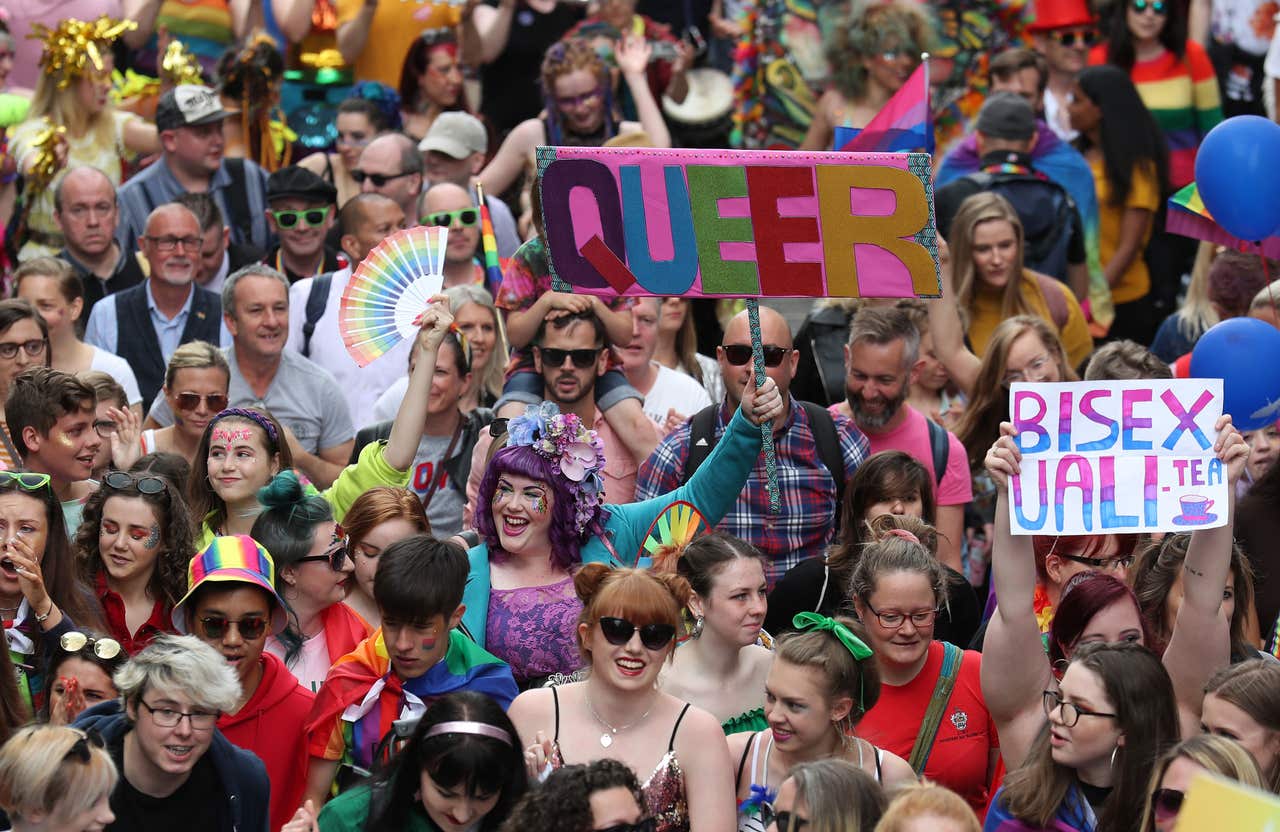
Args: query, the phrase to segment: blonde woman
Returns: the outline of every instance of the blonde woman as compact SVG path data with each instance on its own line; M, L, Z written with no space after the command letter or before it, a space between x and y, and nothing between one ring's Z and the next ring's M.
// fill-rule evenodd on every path
M872 832L885 809L885 792L874 778L856 765L844 759L821 759L795 765L781 786L772 805L774 823L767 828L782 830L805 830L809 832Z
M694 326L691 301L685 298L670 297L662 299L658 330L657 344L653 359L663 365L692 377L706 389L713 402L720 402L724 396L724 382L718 362L712 357L697 352L697 336Z
M980 832L981 826L976 816L965 800L951 790L926 781L917 786L907 787L898 792L876 826L874 832L913 832L926 829L932 832Z
M109 98L113 68L112 43L131 24L114 22L105 16L92 23L71 19L63 20L56 29L42 31L44 43L40 74L28 115L11 133L11 148L20 170L30 176L47 156L36 142L51 125L65 130L52 147L58 173L86 164L102 171L118 187L122 180L122 159L160 152L157 129L134 114L117 110ZM34 191L27 213L27 239L19 254L19 260L58 253L64 240L53 218L55 188L48 187ZM90 45L96 48L96 60L88 51Z
M1173 832L1187 789L1195 777L1201 773L1215 774L1257 789L1267 789L1255 760L1243 746L1231 739L1211 734L1200 734L1184 740L1164 753L1156 762L1152 775L1142 820L1138 830L1142 832Z
M179 454L191 464L209 421L227 406L230 375L228 363L220 350L207 342L195 341L178 346L167 365L162 393L174 413L174 424L163 428L144 430L141 436L141 453L164 452Z
M99 742L77 729L64 726L36 725L20 729L0 750L0 807L7 813L14 832L43 832L50 829L59 832L98 832L116 820L108 801L118 779L117 769L109 754Z
M1189 352L1201 335L1220 320L1219 315L1209 298L1209 273L1212 263L1223 249L1215 244L1201 241L1191 272L1191 278L1184 301L1180 308L1165 319L1158 328L1151 344L1151 352L1170 365L1180 357Z

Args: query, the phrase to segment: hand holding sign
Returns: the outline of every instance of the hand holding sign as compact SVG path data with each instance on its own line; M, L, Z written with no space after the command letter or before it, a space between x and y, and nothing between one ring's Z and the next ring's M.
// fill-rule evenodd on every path
M1000 427L1001 436L987 453L984 464L987 471L999 491L1007 491L1009 478L1020 476L1022 455L1015 440L1016 432L1011 422L1001 422Z

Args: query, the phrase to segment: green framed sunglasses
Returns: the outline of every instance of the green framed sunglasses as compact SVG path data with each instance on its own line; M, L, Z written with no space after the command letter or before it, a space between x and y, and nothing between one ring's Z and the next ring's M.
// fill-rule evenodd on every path
M437 227L451 227L456 219L460 227L468 228L478 225L480 220L480 213L478 209L473 207L469 207L450 211L441 211L428 214L421 218L421 223L426 226Z
M291 230L301 222L308 228L314 228L324 223L328 215L329 207L298 210L288 210L270 211L279 227Z

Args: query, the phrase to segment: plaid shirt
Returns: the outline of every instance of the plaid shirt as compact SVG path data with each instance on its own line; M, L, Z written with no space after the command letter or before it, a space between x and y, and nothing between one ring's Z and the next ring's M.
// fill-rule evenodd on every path
M765 460L762 452L736 504L716 528L756 545L769 560L768 579L771 587L785 571L806 558L821 555L832 539L838 510L834 478L821 459L806 411L792 398L788 422L773 434L781 502L780 514L770 513ZM637 502L671 492L683 482L692 424L690 419L667 436L641 466L636 481ZM832 414L844 459L846 481L869 455L868 441L847 417ZM724 432L729 414L723 404L717 413L715 435L718 440Z

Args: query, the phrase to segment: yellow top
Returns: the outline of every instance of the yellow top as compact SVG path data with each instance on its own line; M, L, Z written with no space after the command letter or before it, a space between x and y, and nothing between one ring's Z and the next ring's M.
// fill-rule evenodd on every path
M1153 218L1159 207L1159 187L1153 167L1150 163L1135 166L1129 195L1123 206L1111 203L1110 184L1106 176L1103 159L1099 156L1088 161L1094 178L1099 208L1099 257L1104 268L1114 256L1119 245L1122 221L1125 210L1129 208L1141 208L1150 211ZM1153 219L1148 222L1139 249L1127 269L1112 287L1112 300L1116 305L1137 300L1145 296L1150 291L1150 277L1143 253L1151 235Z
M1029 272L1025 271L1019 285L1024 298L1032 313L1044 319L1058 333L1066 353L1069 365L1074 368L1078 367L1093 350L1093 343L1082 311L1075 297L1065 285L1047 278L1051 290L1060 291L1067 314L1065 323L1060 328L1056 323L1049 303L1042 292L1040 284ZM971 320L968 332L972 347L979 358L984 355L994 330L1004 318L1002 311L1002 290L992 290L979 282L970 310Z

